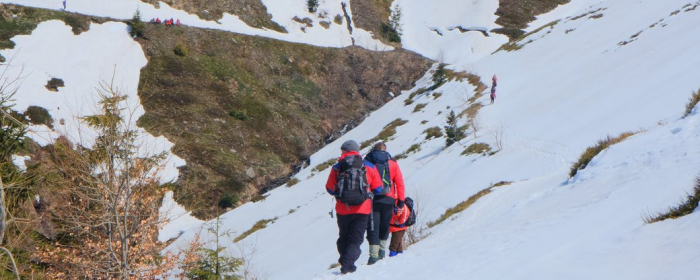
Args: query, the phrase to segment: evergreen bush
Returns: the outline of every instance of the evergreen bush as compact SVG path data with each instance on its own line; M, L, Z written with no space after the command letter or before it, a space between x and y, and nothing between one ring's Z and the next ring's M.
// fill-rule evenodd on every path
M314 13L317 11L319 4L318 0L307 0L307 6L308 10L310 13Z
M146 26L144 22L142 20L140 10L137 9L134 15L131 20L127 22L127 23L129 27L129 32L132 37L137 38L143 38L145 33Z
M44 124L48 127L52 128L54 120L53 119L45 108L37 106L29 106L24 114L31 123L38 125Z
M452 109L447 118L447 124L444 128L446 136L446 146L450 146L455 143L465 138L466 136L465 132L458 126L457 122L458 118Z

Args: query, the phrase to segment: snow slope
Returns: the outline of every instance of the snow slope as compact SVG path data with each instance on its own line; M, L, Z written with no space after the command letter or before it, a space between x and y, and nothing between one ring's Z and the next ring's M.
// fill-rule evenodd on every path
M280 187L268 193L264 201L246 204L221 216L224 230L240 235L261 219L277 220L235 244L224 244L232 255L244 255L259 275L272 279L336 279L337 269L328 269L338 258L335 248L337 225L329 215L334 203L323 188L329 171L313 172L313 166L338 156L340 144L349 138L360 142L372 138L397 117L408 121L387 144L390 152L397 155L417 143L422 149L399 161L407 183L407 192L420 205L420 226L438 218L445 210L499 181L515 182L496 189L465 211L429 230L430 235L411 247L401 256L366 267L367 247L365 243L357 272L342 279L400 278L405 279L693 279L695 263L700 259L698 235L700 219L696 214L647 226L641 217L674 205L690 190L700 164L700 115L697 107L689 118L679 119L687 98L698 87L700 29L699 1L579 0L541 16L528 31L533 31L519 51L493 53L507 38L497 35L486 37L479 32L460 33L456 27L479 30L494 28L496 0L442 1L440 6L428 1L398 0L393 3L402 10L403 47L479 75L486 84L494 73L499 77L497 104L482 108L467 138L447 149L442 138L426 141L422 133L426 128L444 125L447 112L466 110L475 89L466 82L452 81L435 90L443 95L437 99L429 92L415 97L414 105L403 106L410 93L432 85L429 73L411 89L369 116L362 124L311 156L311 165L296 175L300 182L292 187ZM68 120L56 131L75 137L77 129L89 134L74 119L91 113L96 107L94 86L116 74L115 81L129 96L129 108L139 111L136 89L139 69L147 63L140 47L128 37L124 23L92 24L90 31L75 36L62 22L51 21L40 24L31 35L12 38L18 46L0 53L13 60L15 74L24 66L25 80L17 97L18 110L34 104L47 108L55 119ZM67 10L127 20L138 7L145 17L177 17L191 25L334 47L348 46L353 41L370 49L387 50L358 30L351 35L344 26L334 24L327 30L315 24L304 33L290 17L307 17L302 1L264 1L275 21L289 30L289 34L252 29L230 14L218 23L203 21L162 4L160 10L137 1L71 0ZM212 239L197 221L167 196L163 208L179 218L161 231L161 241L182 235L169 249L178 250L201 230L204 240ZM631 138L602 152L574 178L566 177L572 162L588 147L603 136L643 130ZM487 143L499 152L491 156L460 155L464 148L475 142ZM58 9L61 1L16 0L3 2ZM62 78L67 85L54 94L43 87L52 76ZM339 11L340 0L327 0L320 5L331 17ZM149 137L156 147L148 152L169 150L172 144L161 138ZM36 127L33 138L48 141L57 135ZM170 179L183 162L176 158L169 166ZM558 23L535 32L537 28L558 19ZM428 104L422 111L413 112L416 104ZM486 95L476 101L487 105ZM15 157L18 166L24 158Z
M289 33L282 33L270 30L250 27L236 16L225 13L223 18L217 22L202 20L197 16L170 7L161 1L158 8L138 0L67 0L66 11L124 20L131 19L136 10L140 11L143 20L148 21L152 18L164 19L169 18L180 19L184 25L229 31L244 34L262 36L286 41L310 44L325 47L346 47L354 44L371 50L386 51L394 49L373 38L371 33L354 27L352 34L348 31L344 20L342 25L333 23L333 16L343 14L341 6L342 1L348 5L348 13L350 13L349 0L324 0L319 6L317 14L310 14L306 7L306 1L294 0L267 0L263 1L274 21L286 29ZM44 0L2 0L0 3L10 3L41 8L58 10L63 8L61 0L48 1ZM292 20L296 15L300 20L307 17L313 20L313 27L308 27L301 23ZM328 29L320 26L319 21L325 21L331 23ZM318 15L325 12L327 17L322 18Z
M15 97L16 101L13 109L22 113L30 106L39 106L47 109L54 120L54 130L43 125L31 127L29 136L41 145L47 145L62 134L73 142L91 146L94 142L97 133L79 118L99 113L101 108L99 104L100 99L96 90L102 82L109 84L113 78L114 86L128 98L122 103L125 109L123 116L129 125L136 128L136 121L144 112L137 94L140 70L147 62L140 45L130 38L123 23L110 22L102 24L91 24L89 31L76 35L61 21L49 21L39 24L32 34L11 38L16 45L12 50L0 50L0 54L11 60L3 66L7 78L21 77L21 85ZM142 139L137 140L143 143L141 155L156 154L164 151L169 152L173 144L162 136L156 137L139 128ZM164 182L175 180L178 175L177 166L185 165L184 160L171 154L160 179ZM49 91L45 86L52 77L62 79L65 85L56 92Z
M545 17L562 19L558 24L542 29L520 43L525 47L515 52L500 52L475 60L454 55L468 43L446 41L426 48L425 52L454 54L443 56L455 69L475 72L487 84L494 73L499 77L497 104L484 106L477 117L477 131L469 129L469 137L446 149L443 138L425 141L422 131L430 127L444 125L449 110L459 112L469 106L467 99L474 95L473 87L465 82L452 81L435 90L443 95L436 99L429 92L415 97L414 105L403 106L410 93L431 83L429 74L411 89L369 116L362 124L312 156L310 167L298 172L299 184L272 190L264 201L246 204L221 216L225 229L241 234L259 220L278 218L265 228L228 247L246 251L248 260L271 279L335 279L338 269L328 269L337 260L335 220L329 216L334 201L323 189L329 170L314 173L311 168L338 155L340 144L349 138L360 142L373 137L388 123L399 117L408 121L387 144L391 153L398 154L418 143L422 150L399 161L407 183L407 193L421 205L421 225L438 218L445 210L499 181L514 181L511 185L499 187L462 213L429 230L430 235L408 249L404 255L366 267L367 246L365 242L358 271L342 279L534 279L693 279L698 258L700 217L696 214L647 226L641 217L674 206L691 188L700 164L700 117L696 109L687 119L679 119L689 95L700 87L697 76L700 11L689 9L700 1L595 1L577 1L576 6L557 9ZM568 178L569 167L586 148L607 135L642 130L638 134L602 152L574 178ZM464 148L479 141L502 149L492 156L460 155ZM424 6L399 0L406 15L423 13ZM462 9L451 9L434 16L449 19L459 18ZM186 230L176 245L185 243L197 229ZM437 18L427 18L423 28L440 24ZM416 104L427 103L423 111L412 113ZM486 94L477 101L487 105Z

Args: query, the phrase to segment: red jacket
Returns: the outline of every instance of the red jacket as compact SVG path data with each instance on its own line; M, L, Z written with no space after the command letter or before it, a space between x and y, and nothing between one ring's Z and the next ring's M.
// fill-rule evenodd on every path
M400 169L397 162L391 158L388 162L392 188L386 196L398 200L405 201L405 187L403 177ZM380 174L375 165L370 162L366 160L365 163L366 166L374 170L379 174Z
M372 201L368 198L363 204L355 206L351 206L341 203L340 201L336 201L336 211L338 215L361 214L370 214ZM369 191L376 193L380 192L383 185L380 177L376 170L377 169L366 168L367 172L366 171L367 182L369 187ZM334 195L339 190L336 190L337 178L339 170L339 165L337 162L332 168L325 187L330 194ZM359 153L354 151L349 152L344 152L339 159L339 161L348 156L359 155Z
M401 231L406 229L406 226L404 224L407 220L410 214L410 209L405 205L404 204L403 210L401 214L393 213L392 220L391 218L389 230L393 233L394 232Z

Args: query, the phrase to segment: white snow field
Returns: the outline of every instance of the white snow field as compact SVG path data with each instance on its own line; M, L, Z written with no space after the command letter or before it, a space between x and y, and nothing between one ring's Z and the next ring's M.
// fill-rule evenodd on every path
M435 99L431 91L415 96L413 105L403 105L411 92L431 86L431 73L371 115L360 125L311 156L311 165L294 176L301 181L292 187L282 186L269 192L263 201L245 204L219 217L224 230L240 235L262 219L275 219L271 224L234 244L231 237L223 244L229 254L245 257L255 274L266 279L337 279L339 268L328 269L338 258L335 242L338 232L335 219L328 214L335 204L324 188L329 171L312 172L318 164L338 156L340 144L349 139L362 142L377 135L385 125L398 118L408 120L386 144L394 156L419 143L421 150L400 161L409 195L420 205L419 227L437 219L444 211L497 182L512 180L513 184L496 188L463 212L426 231L430 234L401 255L367 267L367 243L363 244L357 272L341 279L695 279L700 253L700 217L696 214L646 225L643 218L676 205L692 189L695 178L700 174L700 115L696 107L688 118L680 118L691 93L700 89L700 47L700 0L576 0L540 17L526 30L535 32L520 42L520 50L493 52L508 39L501 35L459 30L488 30L496 28L494 12L498 6L497 0L445 1L395 0L393 7L402 11L403 47L451 65L452 70L474 72L487 84L497 74L499 82L495 105L488 105L488 93L476 100L484 105L465 139L445 149L445 138L425 141L424 129L445 125L449 111L461 112L469 106L467 100L475 94L472 84L452 80L434 91L443 95ZM93 24L88 32L76 36L60 21L43 22L30 36L15 36L16 49L0 51L4 57L14 57L13 66L23 65L27 76L17 97L19 106L38 105L47 108L56 120L69 110L84 115L94 109L95 87L99 81L110 78L116 65L117 81L130 97L130 104L139 105L136 91L139 69L147 63L139 45L129 38L122 23ZM130 18L138 6L145 17L178 17L189 25L230 31L330 47L343 47L355 43L373 50L389 50L359 30L350 35L345 27L332 23L328 31L316 24L304 32L289 18L310 16L301 0L263 0L274 20L287 29L289 34L249 28L230 14L218 23L203 21L162 4L160 9L137 1L69 0L68 11L123 19ZM212 238L197 220L167 198L162 209L172 209L180 217L161 231L161 241L180 236L168 250L179 250L200 231L205 241ZM603 151L573 178L567 177L571 166L586 148L608 135L615 136L628 131L640 131L636 135ZM472 143L488 143L497 153L489 156L459 154ZM60 9L60 1L17 0L1 2ZM67 86L54 93L42 88L51 77L63 78ZM320 4L332 18L339 11L340 0L328 0ZM163 139L160 145L168 150L172 144ZM413 112L417 104L427 104L420 112ZM80 53L71 45L80 41Z

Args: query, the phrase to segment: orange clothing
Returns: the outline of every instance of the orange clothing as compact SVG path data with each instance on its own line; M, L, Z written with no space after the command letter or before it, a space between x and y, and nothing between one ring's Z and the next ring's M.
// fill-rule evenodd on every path
M404 225L408 218L410 214L410 209L406 206L408 205L404 205L403 209L401 213L401 214L394 212L391 220L389 229L391 233L404 230L408 227Z
M372 206L372 200L367 198L361 205L351 206L344 204L337 200L335 209L338 215L361 214L370 214ZM366 172L365 174L368 185L368 192L378 193L382 188L383 184L380 176L375 169L370 168L366 168ZM334 195L339 190L336 190L337 179L339 172L340 164L336 163L332 168L325 187L328 192ZM360 155L355 151L351 151L349 152L344 152L338 160L339 161L348 156Z

